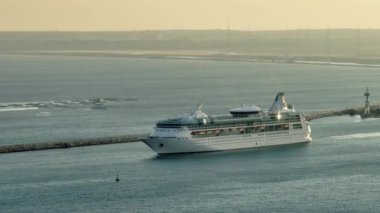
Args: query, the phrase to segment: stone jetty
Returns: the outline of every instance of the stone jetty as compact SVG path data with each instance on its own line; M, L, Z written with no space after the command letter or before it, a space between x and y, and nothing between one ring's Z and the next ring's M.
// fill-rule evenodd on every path
M339 110L332 110L316 112L305 113L306 120L311 121L313 120L322 118L327 117L339 116L348 115L352 116L359 115L363 118L376 117L380 117L380 104L372 104L374 105L366 106L354 106L352 107ZM366 107L369 107L370 111L365 111Z
M140 141L145 138L147 138L149 134L132 134L130 135L120 136L99 138L74 140L40 143L21 144L0 146L0 153L22 152L27 151L32 151L52 149L60 149L78 147L84 146L101 145L109 144L126 143L136 142ZM369 105L370 110L366 115L365 110L367 106L356 106L339 110L331 110L327 111L313 112L305 113L305 116L308 121L328 117L348 115L354 116L355 115L359 115L363 118L372 117L380 117L380 104Z
M88 139L73 140L65 141L61 141L41 143L20 144L12 145L8 145L0 146L0 153L22 152L27 151L32 151L52 149L60 149L78 147L84 146L101 145L110 144L125 143L136 142L148 137L148 134L132 134L134 135L129 135L112 137L108 137Z

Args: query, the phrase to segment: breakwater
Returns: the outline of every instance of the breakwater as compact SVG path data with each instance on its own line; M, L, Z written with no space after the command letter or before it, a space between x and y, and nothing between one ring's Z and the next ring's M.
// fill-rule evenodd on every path
M332 110L316 112L313 112L305 114L305 116L306 120L310 121L327 117L341 116L345 115L349 115L353 116L355 115L359 115L363 114L364 110L364 107L360 107L362 108L355 108L357 109L349 108L348 108L340 110Z
M365 109L365 106L355 106L338 110L331 110L316 112L305 113L306 120L311 121L317 119L328 117L330 117L348 115L352 116L359 115L363 118L372 117L380 117L380 104L374 104L369 106L370 112L367 114L364 113Z
M17 152L32 151L52 149L61 149L77 147L86 146L125 143L137 142L143 139L148 137L148 134L132 134L123 136L109 137L99 138L64 141L25 144L9 145L0 146L0 153L8 153ZM349 115L353 116L358 115L362 116L362 118L371 117L380 117L380 104L374 104L370 106L370 113L365 115L364 112L365 106L355 106L343 109L305 113L306 120L310 121L321 118L338 116Z
M85 139L65 141L50 142L42 143L19 144L13 145L8 145L0 146L0 153L8 153L17 152L34 151L52 149L60 149L78 147L84 146L101 145L112 144L123 143L127 143L140 141L148 136L148 134L134 134L130 135L111 137L97 138L89 139Z

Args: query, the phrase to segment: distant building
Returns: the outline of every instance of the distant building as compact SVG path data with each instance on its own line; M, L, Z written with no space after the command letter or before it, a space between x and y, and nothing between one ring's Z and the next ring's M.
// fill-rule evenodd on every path
M369 115L370 113L370 107L369 98L370 94L368 88L366 88L366 93L365 91L364 95L366 98L364 110L363 117L365 117Z

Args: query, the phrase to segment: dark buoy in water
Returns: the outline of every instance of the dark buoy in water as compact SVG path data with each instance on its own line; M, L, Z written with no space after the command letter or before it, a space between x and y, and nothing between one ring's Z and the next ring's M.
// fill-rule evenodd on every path
M119 182L120 180L118 174L117 175L116 180L114 181Z

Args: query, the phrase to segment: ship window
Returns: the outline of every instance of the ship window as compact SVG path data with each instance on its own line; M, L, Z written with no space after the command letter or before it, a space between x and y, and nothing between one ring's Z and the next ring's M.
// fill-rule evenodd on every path
M289 125L287 124L283 124L282 126L282 130L289 130Z
M302 129L302 125L300 124L293 124L293 129Z

